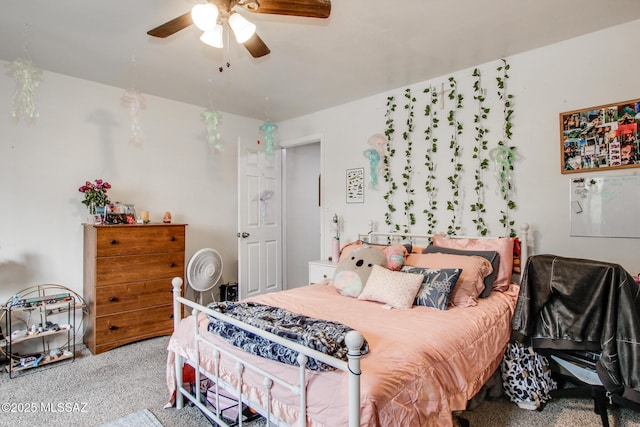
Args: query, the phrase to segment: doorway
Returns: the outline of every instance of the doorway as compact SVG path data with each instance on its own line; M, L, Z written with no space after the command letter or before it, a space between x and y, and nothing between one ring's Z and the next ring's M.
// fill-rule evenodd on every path
M308 142L282 149L283 191L283 232L284 290L308 285L308 262L321 259L321 188L320 184L321 162L321 143L319 139L313 139Z

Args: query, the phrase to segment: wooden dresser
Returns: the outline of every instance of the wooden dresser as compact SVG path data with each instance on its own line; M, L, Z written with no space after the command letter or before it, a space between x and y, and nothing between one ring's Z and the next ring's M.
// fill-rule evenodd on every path
M84 318L84 343L94 355L128 343L152 337L171 334L173 330L172 278L184 276L186 224L147 224L143 225L84 225L84 296L89 312Z

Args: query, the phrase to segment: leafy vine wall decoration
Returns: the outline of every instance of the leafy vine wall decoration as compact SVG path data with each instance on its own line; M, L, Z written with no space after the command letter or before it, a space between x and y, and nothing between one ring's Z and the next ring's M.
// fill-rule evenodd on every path
M470 205L471 211L475 213L475 218L471 219L475 225L479 235L484 236L488 234L488 228L484 218L486 211L484 204L484 176L483 171L488 168L489 162L485 155L488 149L488 142L485 135L490 131L484 126L484 122L487 118L491 108L486 107L484 103L486 99L484 95L485 89L482 87L480 70L477 68L473 70L473 75L476 79L473 86L474 96L478 106L478 111L474 116L475 130L476 130L474 151L473 158L477 160L474 178L475 178L475 185L474 189L476 196L476 201Z
M404 226L404 232L409 233L412 226L416 224L415 215L412 210L415 203L413 197L414 191L411 185L413 170L411 158L412 146L413 146L412 137L414 126L413 122L414 114L414 104L416 100L412 94L410 89L406 89L405 92L406 103L404 107L408 112L406 124L407 128L403 133L403 139L406 143L405 156L405 164L402 176L402 184L405 190L406 200L404 203L404 212L406 222Z
M385 214L385 222L390 229L394 228L398 229L399 227L393 224L393 214L396 210L393 204L393 195L397 189L397 185L394 180L391 170L391 161L395 153L395 149L391 144L395 130L393 114L397 106L395 102L395 97L389 96L387 99L385 118L386 118L385 127L385 135L387 139L387 152L383 159L384 167L384 180L388 185L388 189L383 197L387 205L387 211Z
M515 147L510 147L510 142L512 138L512 125L511 118L514 112L512 108L511 102L513 95L508 93L507 88L507 82L509 78L508 72L510 68L509 64L503 59L503 64L496 69L500 72L502 72L502 76L496 77L498 89L498 95L503 104L503 114L504 118L503 135L503 139L498 142L498 146L491 151L491 156L495 163L495 173L498 184L498 189L505 203L504 210L500 210L501 214L500 222L506 231L508 230L510 236L515 237L516 233L514 226L514 222L511 218L511 212L517 207L511 197L513 192L512 178L513 164L515 157Z
M486 219L491 207L497 225L501 225L507 235L516 236L512 214L516 208L512 178L516 149L513 145L513 96L507 89L510 67L506 60L502 60L499 65L492 69L484 68L484 74L489 70L496 73L497 98L486 98L487 88L483 86L483 75L477 67L469 78L457 76L448 78L448 90L443 82L440 92L431 83L421 94L425 103L424 114L418 118L414 115L415 104L419 101L409 88L404 90L404 109L398 111L395 96L386 97L385 132L387 147L383 162L384 178L387 188L384 198L386 206L385 223L389 231L410 233L425 218L425 224L418 227L430 234L440 232L436 228L441 221L437 213L439 205L446 203L446 210L452 214L446 232L451 235L460 233L463 224L472 225L480 236L487 235L490 227ZM438 139L446 130L439 127L440 120L438 110L445 110L445 103L448 111L449 150L441 150ZM404 153L402 161L395 154L396 115L407 121L402 133ZM401 181L406 199L403 204L404 221L394 221L396 209L393 201ZM463 103L463 88L458 82L472 81L473 99L473 110L465 111ZM413 138L417 126L424 126L424 143L414 147ZM411 181L419 175L424 181L424 192L415 190ZM424 157L424 168L415 168L414 148ZM466 137L464 131L464 122L473 120L475 132ZM425 205L420 211L420 222L416 217L416 197ZM492 144L489 138L490 129L501 135L500 139ZM491 114L490 105L501 107L503 115ZM438 188L449 184L449 189L441 195ZM467 153L463 153L464 146L473 148ZM492 165L494 169L493 175L486 173ZM466 212L470 213L470 219L463 221ZM488 188L495 189L495 194L487 192ZM450 162L452 168L441 168Z
M435 213L437 209L437 201L436 197L437 193L436 178L435 174L436 166L432 156L437 152L437 147L438 138L434 135L434 131L438 128L439 121L435 107L438 101L438 95L434 87L425 88L423 93L429 94L430 98L425 107L424 114L428 119L427 127L424 132L426 145L425 160L424 166L426 167L427 174L425 180L425 191L427 195L427 208L422 211L426 214L427 226L427 234L435 233L438 221Z
M459 142L459 138L463 131L463 125L457 118L458 111L462 108L463 95L457 92L457 83L454 77L449 77L449 84L450 88L449 95L449 99L455 102L455 107L449 111L448 118L449 125L452 129L452 133L449 147L452 151L452 156L451 161L453 164L453 169L452 173L448 178L451 186L452 194L452 199L447 202L447 210L451 211L451 221L448 227L447 234L453 235L461 228L458 218L458 214L460 207L460 183L461 173L463 166L460 160L461 151L462 149Z

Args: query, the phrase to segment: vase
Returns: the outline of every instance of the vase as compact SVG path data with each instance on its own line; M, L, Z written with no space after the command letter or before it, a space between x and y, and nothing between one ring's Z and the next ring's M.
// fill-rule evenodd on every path
M103 224L105 216L106 208L105 206L98 206L94 203L90 203L88 206L88 224Z

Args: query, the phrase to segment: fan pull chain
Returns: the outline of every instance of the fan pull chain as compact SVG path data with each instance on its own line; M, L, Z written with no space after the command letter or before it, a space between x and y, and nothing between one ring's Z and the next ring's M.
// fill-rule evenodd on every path
M229 39L229 32L225 26L225 30L222 36L226 38L223 44L223 65L222 65L218 68L219 72L223 72L226 64L226 68L230 68L231 65L228 58L229 58L229 48L230 44Z

